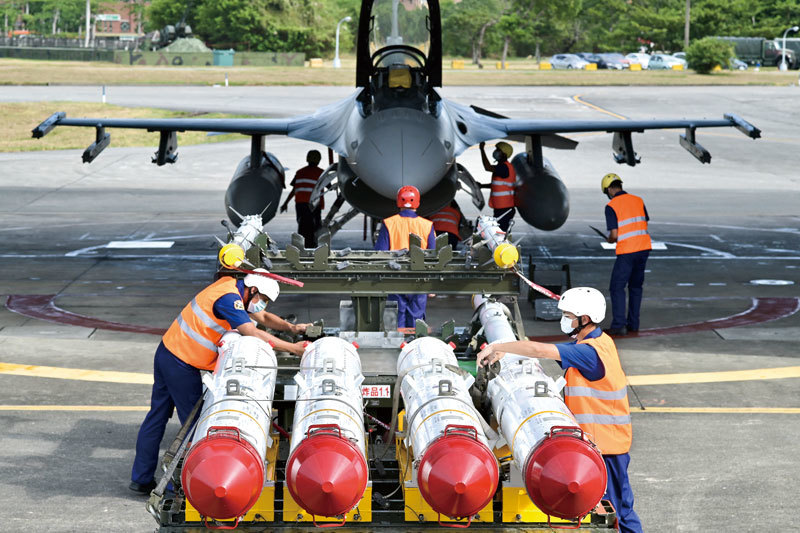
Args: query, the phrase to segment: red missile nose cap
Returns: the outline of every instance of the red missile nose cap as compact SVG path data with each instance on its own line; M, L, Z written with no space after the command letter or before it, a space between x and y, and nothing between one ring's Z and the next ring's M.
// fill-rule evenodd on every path
M367 464L363 453L347 439L331 434L317 434L305 439L294 451L286 464L286 482L292 498L306 511L317 516L332 517L346 513L356 506L363 496L367 483Z
M449 517L460 518L476 514L490 502L497 489L499 474L497 461L494 455L488 448L473 437L451 433L435 441L424 453L418 469L418 484L425 501L437 512Z
M263 463L255 449L250 443L228 433L216 433L197 443L191 450L184 463L182 474L182 483L187 499L202 516L218 519L229 519L244 515L257 501L262 491L264 476Z
M526 488L531 499L539 509L550 515L565 519L572 519L589 513L598 503L606 490L607 476L605 464L600 453L587 442L572 435L557 435L544 440L529 458L525 473Z

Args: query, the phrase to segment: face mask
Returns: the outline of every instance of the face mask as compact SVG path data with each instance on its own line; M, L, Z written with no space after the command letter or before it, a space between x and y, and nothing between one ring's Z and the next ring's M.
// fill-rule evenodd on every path
M572 321L574 320L566 316L562 316L560 324L561 331L565 334L570 336L574 334L575 329L578 329L572 327Z
M257 313L263 311L267 305L265 301L257 297L253 297L249 303L247 309L248 313Z

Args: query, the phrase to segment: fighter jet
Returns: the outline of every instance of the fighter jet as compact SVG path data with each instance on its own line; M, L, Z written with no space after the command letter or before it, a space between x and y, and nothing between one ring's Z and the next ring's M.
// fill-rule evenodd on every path
M612 150L615 161L633 166L641 160L633 149L632 134L651 129L685 128L679 143L702 163L710 163L711 155L694 139L697 128L734 127L754 139L760 137L760 130L732 113L717 119L595 121L512 119L475 106L466 106L443 98L437 89L442 86L442 49L440 8L438 0L363 0L359 19L355 92L345 99L307 115L288 118L243 119L143 119L67 118L63 112L55 113L33 130L33 137L42 137L57 126L96 127L96 139L83 154L83 162L92 162L111 142L105 128L138 128L160 133L160 143L153 161L157 166L177 161L177 132L190 131L237 133L251 136L251 153L240 161L226 192L225 203L228 216L238 226L242 216L261 214L264 225L275 216L285 181L284 168L274 155L264 150L266 135L284 135L326 145L339 156L318 180L311 201L316 202L324 191L333 190L338 196L325 222L335 230L359 212L378 220L396 213L395 195L402 185L416 185L423 197L418 213L428 215L449 204L459 188L468 192L478 210L485 205L478 183L456 159L470 146L495 139L525 141L527 150L512 159L518 178L516 202L523 220L540 230L556 230L566 221L569 211L568 192L559 175L542 153L543 147L573 150L578 143L559 134L582 132L613 132ZM346 201L352 207L337 219L333 218Z

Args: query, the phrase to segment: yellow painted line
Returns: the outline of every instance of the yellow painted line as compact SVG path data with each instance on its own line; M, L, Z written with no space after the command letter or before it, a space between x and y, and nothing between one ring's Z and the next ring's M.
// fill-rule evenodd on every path
M725 414L800 414L800 408L784 408L762 407L738 408L730 407L647 407L645 408L631 408L631 413L694 413Z
M792 378L800 378L800 365L791 367L767 368L747 370L674 374L660 374L628 376L628 384L636 386L663 385L701 383L709 383L739 381L749 381Z
M602 113L609 115L622 120L627 120L627 118L623 116L607 110L595 105L585 101L581 99L581 95L574 95L573 100L581 104L591 108Z
M136 412L149 411L149 406L112 406L90 405L0 405L0 411L77 411L84 412L93 411Z
M0 363L0 374L46 378L116 383L152 385L153 377L151 373L145 373L91 370L43 366L4 363Z

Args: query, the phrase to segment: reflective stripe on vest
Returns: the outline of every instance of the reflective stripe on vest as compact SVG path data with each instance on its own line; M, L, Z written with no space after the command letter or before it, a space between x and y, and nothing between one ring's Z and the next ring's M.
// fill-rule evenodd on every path
M227 294L234 294L237 298L241 298L234 278L226 276L221 278L196 295L183 309L173 322L163 337L164 346L177 357L188 364L196 368L206 370L213 370L217 359L217 343L224 333L229 331L230 326L227 321L215 317L213 311L213 305L221 297Z
M427 249L427 241L433 227L433 223L425 218L419 217L403 217L398 214L388 218L383 221L389 235L390 246L390 250L399 250L409 248L409 236L412 232L421 238L421 249Z
M432 219L434 230L437 232L447 232L455 235L459 235L459 229L458 227L461 216L457 209L447 206L440 211L433 215Z
M322 173L322 169L314 166L307 166L298 170L295 176L294 183L295 199L296 203L309 203L313 189L319 178ZM324 205L320 206L324 208Z
M508 169L509 174L508 178L504 178L494 175L492 176L491 187L491 192L489 200L489 207L496 209L510 208L515 207L514 190L516 179L516 173L512 164L506 160L504 163Z
M565 389L565 402L572 412L581 426L604 455L628 453L632 439L632 429L627 392L627 381L621 366L614 342L605 332L598 337L581 340L579 344L588 344L595 348L605 368L605 376L598 381L588 381L576 368L569 368L566 373L567 385Z
M628 193L615 196L608 204L616 214L618 227L616 255L625 254L651 249L651 239L647 231L648 225L643 201L640 197Z

